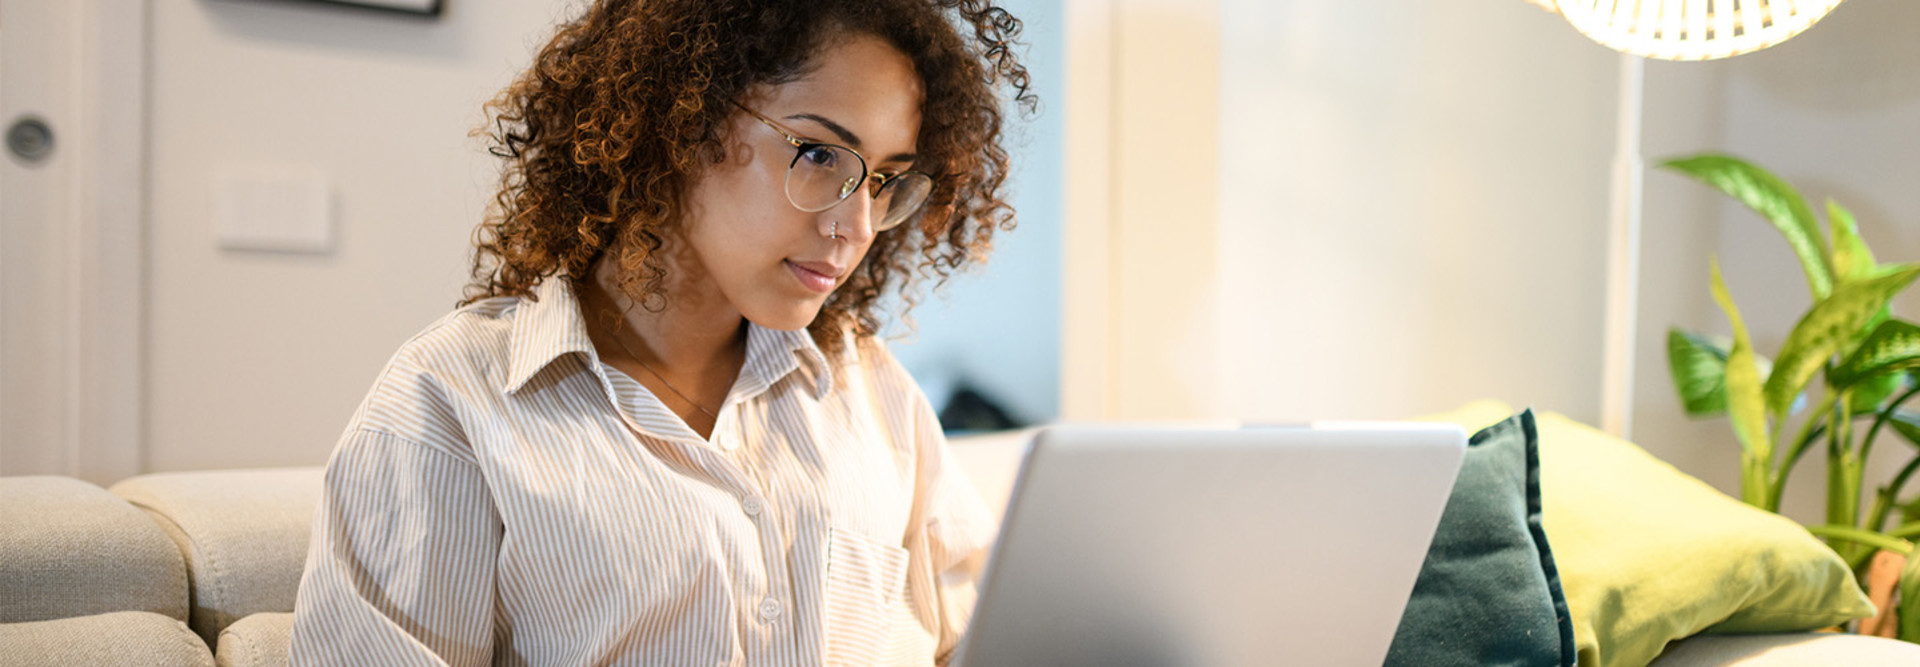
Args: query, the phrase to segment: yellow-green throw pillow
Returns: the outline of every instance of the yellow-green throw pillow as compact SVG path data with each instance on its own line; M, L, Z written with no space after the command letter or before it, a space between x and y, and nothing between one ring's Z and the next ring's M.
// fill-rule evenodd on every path
M1749 633L1811 630L1869 616L1874 610L1842 559L1792 520L1747 506L1649 455L1636 446L1551 412L1538 412L1537 418L1544 523L1573 620L1579 664L1584 667L1641 666L1658 656L1668 642L1699 633ZM1471 430L1506 419L1513 411L1495 402L1480 402L1431 419L1458 423Z

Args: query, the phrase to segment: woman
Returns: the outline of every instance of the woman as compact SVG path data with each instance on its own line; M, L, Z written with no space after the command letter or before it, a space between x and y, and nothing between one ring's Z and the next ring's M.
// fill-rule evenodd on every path
M1025 72L1006 49L1020 23L982 0L602 0L560 30L528 70L492 104L494 153L507 161L495 211L481 228L469 302L401 347L353 419L331 461L296 610L292 650L296 664L929 664L946 659L966 626L972 603L969 568L993 530L978 497L951 460L929 402L875 337L882 300L906 291L916 275L938 279L984 256L993 230L1013 222L999 191L1006 169L996 82L1030 105Z

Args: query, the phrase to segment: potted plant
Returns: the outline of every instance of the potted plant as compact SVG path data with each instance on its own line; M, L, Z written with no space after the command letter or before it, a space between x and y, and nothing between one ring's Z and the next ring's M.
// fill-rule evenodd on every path
M1797 256L1813 301L1771 360L1759 353L1713 259L1710 282L1713 297L1732 325L1730 340L1676 329L1669 330L1668 351L1671 373L1685 411L1693 417L1728 416L1741 446L1741 498L1749 504L1777 513L1787 480L1802 456L1816 447L1825 447L1828 466L1825 523L1807 526L1847 558L1864 581L1868 564L1878 549L1909 556L1920 533L1920 504L1903 492L1920 467L1917 455L1890 482L1876 490L1869 510L1861 512L1864 464L1879 440L1897 436L1920 448L1920 335L1920 326L1894 316L1889 303L1920 276L1920 263L1877 263L1848 209L1828 199L1824 234L1812 208L1782 179L1742 159L1722 154L1704 154L1667 160L1658 166L1688 176L1740 201L1780 231ZM1920 557L1909 558L1900 579L1900 638L1920 641Z

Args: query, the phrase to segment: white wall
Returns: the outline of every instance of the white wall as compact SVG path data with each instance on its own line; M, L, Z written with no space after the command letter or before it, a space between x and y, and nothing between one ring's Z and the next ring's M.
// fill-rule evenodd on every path
M1102 110L1068 99L1048 108L1107 124L1100 183L1079 201L1097 211L1093 243L1067 238L1063 252L1105 262L1063 278L1102 303L1069 332L1062 354L1098 349L1077 417L1401 418L1487 395L1597 419L1607 170L1612 151L1614 56L1547 14L1512 0L1467 0L1420 4L1375 0L1129 0L1104 9L1076 0L1063 4L1103 23L1065 47L1102 78L1068 83L1067 90L1100 90ZM153 470L319 463L388 353L451 306L465 281L470 233L492 188L495 165L465 132L481 120L479 106L523 64L565 2L453 2L437 22L274 1L160 0L152 5L146 467ZM1831 193L1853 208L1882 259L1920 260L1920 192L1913 187L1920 122L1920 49L1900 31L1917 23L1920 6L1897 0L1852 0L1812 32L1773 50L1720 63L1648 63L1645 153L1649 158L1713 148L1751 155L1819 198ZM1693 422L1679 416L1665 370L1663 333L1669 324L1725 332L1705 290L1705 255L1717 248L1763 348L1777 346L1805 301L1797 268L1772 231L1699 186L1660 172L1647 174L1635 439L1685 470L1731 490L1736 450L1723 421ZM248 164L308 165L330 175L338 209L339 246L327 256L218 251L210 224L212 174ZM1919 291L1896 307L1915 318Z
M1598 417L1608 165L1612 156L1615 56L1578 36L1558 18L1515 2L1492 0L1417 7L1406 3L1224 0L1221 5L1219 263L1182 268L1219 277L1217 406L1184 415L1271 419L1409 416L1484 396L1556 410L1593 423ZM1713 149L1747 156L1783 175L1816 203L1831 195L1854 209L1881 260L1920 261L1920 163L1920 44L1905 34L1920 21L1920 4L1890 0L1853 0L1805 36L1758 54L1712 63L1648 62L1642 151L1648 160ZM1633 438L1655 454L1731 493L1737 491L1737 447L1724 420L1690 421L1678 409L1665 360L1665 331L1671 326L1725 334L1727 324L1706 293L1707 257L1717 252L1762 351L1775 351L1809 301L1797 264L1777 233L1738 205L1684 178L1653 170L1646 175ZM1797 473L1784 509L1803 521L1819 517L1824 476L1817 451ZM1889 437L1869 467L1882 480L1914 453ZM1898 300L1895 313L1914 319L1920 291Z
M149 344L147 466L151 471L322 463L385 359L408 337L451 309L465 283L471 233L492 190L495 162L467 132L481 122L481 104L507 83L549 32L565 0L448 3L444 17L428 20L321 5L225 0L159 0L153 7L151 40ZM215 247L211 180L220 169L284 164L318 169L332 182L339 242L330 254L308 255L226 251Z
M1131 0L1123 3L1114 20L1112 189L1110 288L1116 293L1111 310L1113 367L1109 417L1132 419L1177 419L1221 414L1223 390L1216 353L1222 297L1219 252L1223 143L1221 110L1229 84L1227 53L1219 47L1231 18L1215 0Z
M1218 264L1207 269L1219 277L1218 400L1202 415L1261 420L1403 417L1450 408L1482 395L1552 409L1592 422L1598 414L1608 174L1613 145L1615 55L1579 36L1556 17L1514 0L1411 3L1382 0L1225 0L1222 4Z
M322 463L382 364L405 339L451 309L466 282L471 234L494 190L497 164L467 132L482 121L481 105L523 68L572 0L449 3L442 19L428 20L299 3L226 0L156 1L152 33L152 213L148 469L159 470ZM960 276L921 312L922 335L897 345L909 368L939 384L966 378L1007 401L1021 419L1049 419L1058 414L1060 199L1060 0L1027 0L1006 4L1028 22L1029 64L1044 104L1042 117L1011 129L1015 165L1013 199L1023 217L1020 230L1002 236L988 271ZM324 172L333 184L340 243L331 254L310 255L220 250L213 231L213 179L223 170L259 165L310 168Z
M1376 0L1223 0L1182 10L1190 20L1218 15L1218 106L1158 120L1181 141L1181 128L1218 123L1217 220L1171 218L1127 225L1128 210L1116 211L1114 274L1138 271L1161 245L1201 233L1213 243L1213 255L1174 254L1154 268L1185 281L1178 298L1116 282L1118 310L1159 310L1201 339L1160 337L1147 355L1174 360L1211 345L1212 358L1189 364L1186 382L1169 382L1116 351L1114 383L1135 397L1108 414L1123 417L1226 417L1257 420L1405 417L1488 396L1598 422L1609 162L1613 156L1616 55L1581 38L1558 17L1506 0L1416 4ZM1713 63L1647 63L1642 153L1649 159L1720 149L1753 158L1801 187L1816 202L1831 194L1854 209L1882 260L1920 260L1920 188L1913 188L1920 126L1920 45L1902 31L1920 22L1920 5L1889 0L1853 0L1805 36L1760 54ZM1715 192L1657 170L1646 175L1633 437L1655 454L1729 492L1737 492L1737 447L1724 420L1693 421L1680 414L1667 371L1664 334L1670 325L1725 334L1726 322L1707 296L1707 256L1717 252L1763 350L1776 349L1808 302L1802 277L1776 232ZM1805 520L1819 516L1820 456L1810 456L1785 504L1788 513ZM1155 137L1121 132L1113 149L1122 175L1156 166ZM1912 453L1904 446L1883 442L1870 468L1883 478ZM1158 53L1162 45L1120 40L1115 63ZM1158 102L1116 96L1113 115L1123 120ZM1896 313L1914 318L1920 291L1896 302ZM1174 161L1163 166L1179 181L1184 170L1209 168ZM1126 15L1161 2L1122 3Z

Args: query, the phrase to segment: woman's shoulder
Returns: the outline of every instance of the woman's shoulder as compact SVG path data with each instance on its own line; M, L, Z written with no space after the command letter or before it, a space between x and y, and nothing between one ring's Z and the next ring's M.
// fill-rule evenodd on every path
M918 383L891 351L885 338L878 335L863 335L848 331L835 362L838 376L857 381L877 398L890 402L903 403L914 408L909 413L918 413L917 405L930 403Z
M382 431L408 437L445 437L445 433L413 434L415 430L439 431L455 427L451 424L432 424L434 420L462 412L460 405L473 403L476 398L497 393L507 371L512 347L513 322L523 300L519 297L493 297L464 305L431 323L403 343L388 360L374 382L354 420L353 427Z
M461 306L425 327L402 344L388 363L389 371L397 368L438 372L483 371L497 364L504 363L510 352L513 323L524 297L505 296L487 298Z

